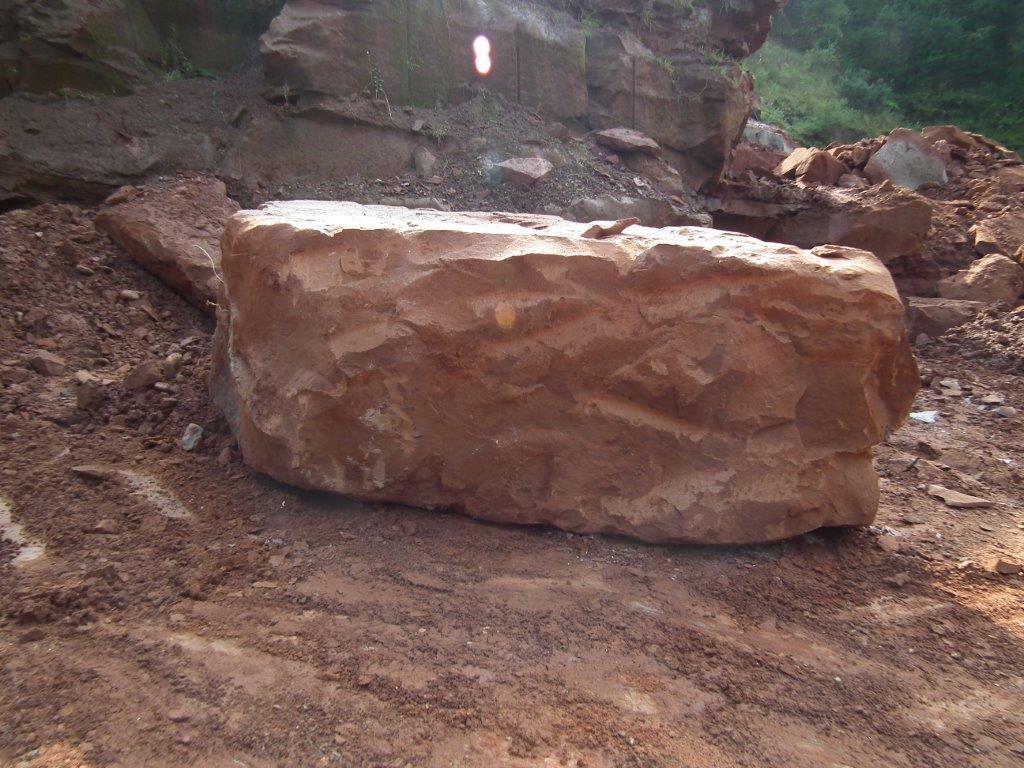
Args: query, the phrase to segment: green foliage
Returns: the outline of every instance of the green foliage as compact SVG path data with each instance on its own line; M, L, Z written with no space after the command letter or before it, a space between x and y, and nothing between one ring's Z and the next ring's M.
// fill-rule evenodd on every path
M599 19L593 11L585 11L580 18L580 25L585 38L589 38L599 29L600 23Z
M835 140L849 140L885 133L904 121L893 103L887 89L866 87L859 75L847 76L832 49L814 49L804 52L789 49L777 43L769 42L751 61L751 70L755 75L762 106L762 119L786 128L801 143L823 146Z
M164 80L173 81L185 78L212 77L213 73L206 69L195 65L182 48L176 26L171 24L169 33L161 51L161 64L164 71Z
M1024 14L1020 0L792 0L776 19L773 41L802 56L787 58L780 63L793 67L801 57L807 62L826 65L820 76L833 78L835 88L845 105L865 118L892 113L912 123L955 123L966 129L980 132L1017 148L1024 147ZM782 55L768 50L752 68L765 81L793 74L774 76L766 71L769 61ZM811 94L781 94L776 91L773 99L787 102L783 113L795 111ZM803 103L803 113L821 112L816 105ZM810 86L805 76L797 85ZM812 93L820 96L821 84ZM766 101L770 110L777 106Z

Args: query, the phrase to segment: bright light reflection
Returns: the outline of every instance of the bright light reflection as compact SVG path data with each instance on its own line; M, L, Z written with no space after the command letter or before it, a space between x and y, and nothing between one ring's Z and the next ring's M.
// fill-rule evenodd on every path
M491 71L492 67L492 63L490 55L491 49L491 45L487 37L481 35L476 38L473 43L473 48L475 59L475 67L477 72L482 76L488 75Z

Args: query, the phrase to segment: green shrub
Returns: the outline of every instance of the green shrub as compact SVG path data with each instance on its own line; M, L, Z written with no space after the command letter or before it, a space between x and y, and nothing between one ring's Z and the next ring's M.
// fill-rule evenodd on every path
M836 140L851 140L883 134L907 121L894 106L890 90L882 86L868 84L862 72L845 73L832 49L814 49L804 52L793 51L777 43L770 42L750 60L750 71L755 75L757 91L762 101L762 118L789 131L798 142L822 146Z

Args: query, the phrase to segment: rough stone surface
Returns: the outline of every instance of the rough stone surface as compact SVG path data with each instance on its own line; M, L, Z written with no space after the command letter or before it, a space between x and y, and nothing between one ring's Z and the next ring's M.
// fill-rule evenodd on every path
M544 158L538 157L525 157L523 158L512 158L497 164L501 171L501 177L504 182L526 188L531 186L547 177L554 169L553 164Z
M238 210L238 205L228 198L224 184L217 179L200 177L177 180L162 187L149 187L123 203L112 206L98 216L96 223L136 261L198 307L210 312L216 301L219 279L216 274L220 260L220 236L227 219Z
M940 281L939 286L940 295L945 298L970 300L991 304L1002 302L1012 305L1016 303L1024 288L1024 268L1009 258L1000 254L992 254L977 261L967 269Z
M864 169L869 179L876 183L887 180L895 184L915 190L927 183L947 184L948 176L945 159L919 134L911 130L899 128L890 133L883 146L873 154Z
M214 396L231 422L246 463L282 481L369 499L456 510L493 521L552 524L573 531L621 533L657 542L741 543L781 539L825 525L865 524L874 517L879 496L870 450L908 415L919 377L902 322L903 308L887 271L871 254L834 247L806 251L706 229L631 229L604 239L583 239L587 226L535 215L438 213L340 203L280 203L232 217L224 237L225 305L215 347Z

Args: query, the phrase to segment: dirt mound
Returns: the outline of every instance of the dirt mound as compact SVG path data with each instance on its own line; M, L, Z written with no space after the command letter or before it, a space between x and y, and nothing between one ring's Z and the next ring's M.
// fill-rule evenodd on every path
M948 354L970 360L980 360L997 370L1024 375L1024 310L1018 309L1008 313L1005 305L996 305L986 309L969 322L951 330L942 337L941 343Z

